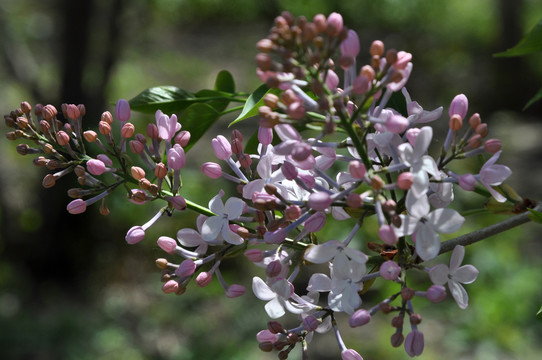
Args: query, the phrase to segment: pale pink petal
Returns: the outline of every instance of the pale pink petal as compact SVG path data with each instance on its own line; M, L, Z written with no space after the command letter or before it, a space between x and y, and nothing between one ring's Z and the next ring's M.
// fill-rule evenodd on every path
M450 274L454 274L461 264L464 258L465 251L465 247L460 245L457 245L454 249L451 256L450 261Z
M414 158L418 159L422 157L427 151L432 139L433 132L432 127L426 126L421 128L416 138L413 150L413 154Z
M323 244L317 245L309 246L304 255L304 260L314 263L324 263L329 261L339 252L340 242L336 240L331 240Z
M513 173L507 166L503 165L493 165L480 171L480 181L486 184L494 186L499 185L509 177Z
M180 229L177 233L177 238L180 244L184 246L191 247L195 247L200 245L203 241L201 234L196 231L193 229L187 228L183 228L185 229Z
M224 213L224 206L223 202L221 198L224 194L222 190L219 193L210 200L208 205L210 210L215 214L220 215Z
M225 241L229 243L235 245L239 245L241 244L245 241L242 237L230 230L229 226L223 226L221 234Z
M437 285L443 285L447 283L449 279L448 274L449 276L449 269L447 265L443 264L438 264L430 269L429 274L429 276L432 282Z
M227 200L225 205L225 209L224 213L228 214L228 218L229 220L233 220L239 218L243 212L245 205L244 201L238 198L232 197Z
M214 216L210 217L203 223L201 232L202 238L206 241L214 241L219 235L224 225L224 220L220 217Z
M253 277L252 290L256 297L261 300L266 301L276 298L276 294L271 289L261 278L257 277Z
M466 309L468 306L468 302L469 298L467 293L463 286L461 285L457 282L451 279L448 283L449 288L452 295L454 299L458 305L461 309Z
M475 281L479 273L478 269L472 265L465 265L460 267L453 273L452 278L457 281L464 284L469 284Z
M331 287L331 280L327 275L320 273L314 273L311 277L308 284L307 289L307 291L312 291L323 292L330 291Z
M459 230L466 219L456 211L452 209L446 208L441 208L433 211L427 216L428 223L430 223L437 232L442 233L452 233Z
M431 260L437 256L439 252L440 248L440 238L438 234L433 230L431 226L425 225L420 222L417 227L415 234L416 238L416 251L421 258L425 261Z

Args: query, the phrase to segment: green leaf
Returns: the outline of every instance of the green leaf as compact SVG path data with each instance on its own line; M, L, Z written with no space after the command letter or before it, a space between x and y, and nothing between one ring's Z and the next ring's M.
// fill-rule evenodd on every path
M541 307L537 313L536 316L539 320L542 320L542 305Z
M194 94L180 88L173 86L160 86L146 89L135 97L129 100L131 110L146 113L154 114L158 109L162 110L165 114L179 113L182 111L197 99Z
M398 91L397 92L393 92L385 107L387 107L391 108L399 112L402 116L407 117L408 117L408 112L407 107L406 100L402 92Z
M538 223L542 223L542 212L537 211L532 209L527 209L532 213L527 216L533 221Z
M263 97L268 93L275 94L275 95L279 94L280 90L275 88L271 89L264 84L259 87L251 94L247 100L241 113L236 119L229 124L229 127L237 123L246 119L258 115L258 108L263 105Z
M223 70L219 72L215 81L214 89L218 91L231 93L235 93L235 83L233 77L231 73L225 70Z
M534 97L530 99L528 103L524 106L523 110L525 110L529 107L534 103L539 100L542 99L542 88L541 88Z
M524 36L516 46L505 51L500 53L494 54L495 57L505 57L522 56L542 51L542 21L541 19L529 33Z
M188 151L216 121L220 117L220 113L215 110L211 105L203 103L195 103L186 108L186 109L180 116L179 121L182 125L182 129L190 131L191 137L189 142L184 151Z
M203 102L209 104L219 112L221 112L226 109L230 101L227 99L232 96L232 94L215 90L204 89L197 92L195 96L199 102Z

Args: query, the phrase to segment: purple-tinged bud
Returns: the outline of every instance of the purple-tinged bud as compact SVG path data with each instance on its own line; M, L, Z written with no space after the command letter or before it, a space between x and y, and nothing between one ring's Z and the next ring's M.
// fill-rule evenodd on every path
M74 120L80 117L81 115L79 109L76 105L72 104L68 104L66 108L67 117Z
M232 151L231 146L227 139L223 136L219 134L216 138L212 139L212 147L216 157L221 160L225 160L229 158L232 154Z
M157 164L156 165L154 171L156 177L159 178L165 178L167 174L168 171L166 165L161 162Z
M325 83L327 88L330 90L336 90L339 84L339 78L337 74L332 70L328 70Z
M207 162L203 164L202 163L201 170L204 174L210 178L215 179L220 178L222 175L222 171L220 165L216 163L211 162Z
M301 216L302 212L301 208L299 206L295 205L290 205L286 207L285 212L285 218L290 221L293 221L297 219Z
M47 120L52 120L58 113L57 109L52 105L48 104L43 107L41 112L44 119Z
M414 330L406 336L404 346L405 346L405 350L409 356L413 357L414 356L418 356L422 354L424 346L424 338L423 333L417 330Z
M390 280L392 281L397 279L397 278L401 273L401 269L399 265L393 261L392 260L388 260L381 264L379 272L381 276L385 279Z
M484 138L488 133L488 125L485 123L481 123L475 128L475 132L481 136L481 138Z
M463 120L460 115L456 114L455 114L450 118L449 123L449 128L453 131L458 131L462 128L463 122Z
M280 261L281 260L274 260L269 263L266 268L266 275L269 277L275 277L279 275L281 273L282 269L282 265Z
M286 238L286 232L282 228L275 231L267 231L264 235L264 239L265 243L270 244L279 244L283 242Z
M137 243L144 239L145 234L145 230L140 226L135 226L131 228L130 228L127 233L125 239L127 243L132 245Z
M60 146L64 146L68 144L70 140L70 139L69 135L65 132L61 130L56 133L56 138L57 142Z
M341 359L344 360L363 360L363 359L359 353L352 349L346 349L341 352Z
M384 53L385 49L384 43L382 41L378 40L374 40L371 45L370 48L370 52L369 50L370 55L375 56L381 57Z
M428 300L434 303L438 303L444 300L447 296L445 287L441 285L433 285L429 287L427 291L426 296Z
M362 74L362 75L356 77L353 82L353 89L354 93L359 94L364 94L368 92L371 86L371 79L366 76Z
M167 156L167 161L169 166L174 170L179 170L185 166L186 161L185 154L184 150L181 145L177 144L176 144L171 148L169 150Z
M226 292L226 296L229 298L235 298L241 296L245 293L246 290L244 286L237 284L233 284L229 286Z
M162 236L158 238L157 243L159 247L167 253L172 254L174 254L177 246L177 244L175 240L169 237L165 236Z
M409 320L412 325L419 325L422 321L422 316L419 314L415 313L410 315Z
M162 291L167 294L174 293L179 289L179 283L175 280L168 280L162 287Z
M481 118L479 114L477 113L476 113L472 115L469 120L469 125L470 125L472 129L476 129L481 123Z
M54 186L56 182L56 180L55 176L51 174L47 174L43 179L42 182L42 186L45 188L50 188Z
M264 352L269 352L273 351L274 347L272 342L260 342L259 345L258 344L260 350Z
M393 316L391 323L392 327L397 328L402 328L404 323L404 319L403 316L395 316L394 318Z
M51 125L45 120L41 120L39 123L39 128L41 133L45 133L43 134L49 133Z
M403 132L408 128L409 122L406 118L400 115L395 114L391 116L386 120L386 129L391 132L397 134L399 134Z
M412 289L408 287L403 287L401 290L401 296L403 299L404 300L410 300L414 297L415 293L416 292Z
M344 55L350 56L354 58L359 54L360 48L360 43L359 38L356 32L355 31L350 29L347 34L347 38L341 42L340 48L341 50L341 54Z
M281 170L283 174L286 178L288 180L292 180L296 179L298 175L298 171L296 166L290 162L285 160L281 167Z
M310 232L317 232L323 228L326 222L326 216L324 212L320 211L318 211L311 216L305 221L304 225L306 230Z
M331 205L333 200L332 199L330 195L326 192L322 191L318 191L310 194L308 200L307 205L312 209L318 211L323 211L327 209Z
M178 144L183 147L183 148L187 146L190 140L191 136L190 132L185 130L182 130L176 135L174 140L176 144Z
M103 154L99 154L95 157L99 160L102 161L105 165L110 167L113 166L113 162L112 161L107 155Z
M268 145L272 143L273 137L273 133L272 128L268 128L260 126L258 130L258 141L263 145Z
M421 130L422 129L416 128L412 128L408 130L407 130L406 134L405 134L408 141L413 147L416 139Z
M358 208L363 204L363 200L360 194L354 193L349 193L346 198L346 203L348 207L354 208Z
M121 123L125 123L129 121L130 117L130 106L127 100L123 99L119 99L116 105L116 107L115 111L116 117Z
M135 140L131 140L129 143L129 146L131 150L134 154L141 154L144 150L144 144L139 141Z
M25 101L22 101L20 105L21 111L24 113L30 113L32 109L32 108L29 102Z
M86 168L87 166L87 171L93 175L101 175L106 171L106 167L104 163L100 160L96 159L92 159L88 161L87 160Z
M312 153L312 147L304 142L300 142L295 145L294 146L291 153L292 158L297 161L303 161L307 159Z
M182 196L178 195L176 196L164 196L165 200L169 202L173 207L175 209L179 211L183 211L186 210L187 206L186 201Z
M357 179L363 179L367 171L366 167L365 166L362 162L355 160L354 161L350 161L349 166L349 171L352 177L356 178Z
M113 123L113 117L109 111L106 111L101 114L101 118L100 120L105 122L110 125Z
M195 271L197 267L196 263L192 260L191 259L187 259L183 261L175 271L175 275L179 277L180 278L191 276Z
M297 120L303 119L304 115L305 116L306 112L305 108L302 102L295 102L287 106L287 113L290 118Z
M371 318L370 312L364 309L357 309L351 316L349 320L349 324L352 328L362 326L370 322Z
M204 287L208 285L212 280L212 273L208 272L201 272L196 278L196 285L200 287Z
M146 128L147 136L151 139L159 140L159 132L157 126L153 123L151 123L147 125L147 130Z
M272 334L276 334L283 333L284 331L284 329L281 323L277 321L272 320L267 323L268 329L268 331Z
M98 125L99 125L98 129L101 134L106 136L110 134L112 130L111 125L108 123L104 121L100 121Z
M400 174L399 175L397 181L397 186L402 190L408 190L412 186L414 178L412 173L410 172L404 172Z
M278 338L277 334L283 331L273 332L272 330L266 329L257 333L256 336L258 342L261 343L267 342L272 343L277 342ZM268 327L270 327L269 323L276 323L281 324L276 321L271 321L268 323ZM282 329L282 326L279 327ZM275 328L275 326L272 327Z
M67 211L71 214L80 214L86 211L86 209L87 205L85 201L81 199L76 199L72 201L67 205Z
M343 27L343 20L342 16L338 13L337 12L333 12L328 16L327 21L326 33L331 36L336 36L342 31Z
M121 136L126 139L129 138L130 138L134 135L135 131L135 126L131 123L126 123L122 126L121 131Z
M466 191L472 191L476 188L477 184L477 181L474 175L468 173L463 175L459 178L459 184L462 189Z
M475 149L481 146L482 144L482 139L481 135L477 134L475 134L468 140L468 144L470 148Z
M81 117L85 116L86 114L86 108L84 104L78 104L77 107L79 111Z
M398 241L397 234L396 236L395 232L391 226L386 224L384 224L379 228L378 233L378 235L383 242L389 245L395 245Z
M263 251L259 249L249 249L244 252L245 258L246 256L248 260L255 263L260 262L262 261L264 257L263 255Z
M316 330L320 324L320 323L317 318L312 315L309 315L305 317L302 322L302 325L304 329L310 332Z
M461 119L464 119L467 113L468 109L468 101L467 97L463 94L458 94L460 95L455 96L451 103L449 110L449 114L450 118L454 115L459 115Z
M484 149L490 154L494 154L501 150L502 148L502 144L501 140L497 139L490 139L486 141L484 145Z
M320 33L325 31L327 27L327 22L326 17L322 14L316 14L313 19L313 22L315 26L317 31Z
M394 347L400 347L404 340L404 338L403 334L399 332L400 333L394 333L391 337L391 345Z

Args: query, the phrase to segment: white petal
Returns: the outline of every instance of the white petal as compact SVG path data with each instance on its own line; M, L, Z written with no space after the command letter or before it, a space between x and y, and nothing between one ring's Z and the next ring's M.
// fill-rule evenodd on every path
M224 212L224 205L221 198L222 196L219 192L219 194L212 198L209 202L209 208L214 214L219 215L223 214Z
M410 235L414 232L416 227L419 220L418 218L411 216L404 215L400 215L401 221L401 226L402 227L398 228L394 226L393 229L398 238L403 236Z
M449 273L449 269L447 265L443 264L438 264L430 269L429 274L429 276L432 282L437 285L443 285L447 283L449 279L448 277Z
M228 218L229 220L233 220L239 218L243 212L245 204L246 203L242 200L238 198L232 197L227 200L225 206L225 210L224 212L228 214Z
M223 226L221 234L225 241L231 244L235 245L239 245L243 243L244 239L239 235L233 232L229 227L230 226Z
M262 192L265 185L265 180L259 179L248 182L243 188L243 197L247 199L251 199L253 194L256 192Z
M256 297L261 300L268 301L272 299L276 298L277 295L271 289L261 278L257 277L253 277L252 290Z
M202 237L205 241L209 241L211 242L215 240L219 235L224 225L224 219L218 216L213 216L206 219L202 226L201 233Z
M455 273L461 264L463 260L465 252L465 247L461 245L457 245L454 249L451 256L450 261L450 272L451 274Z
M337 254L339 250L339 246L340 242L335 240L331 240L321 245L313 245L308 247L304 254L304 259L310 262L319 264L327 262L331 260Z
M267 303L264 307L267 313L270 318L274 319L282 317L285 313L285 311L281 303L278 298L273 298L272 300Z
M460 229L466 219L456 211L452 209L445 208L441 208L433 211L427 216L427 220L437 232L442 233L452 233Z
M468 295L465 289L458 282L451 280L448 283L449 288L452 295L454 299L458 305L461 309L464 309L468 307Z
M428 201L427 196L423 195L421 197L417 197L410 191L408 191L406 199L406 207L409 214L418 219L422 218L429 214L430 207Z
M362 252L358 250L347 247L342 251L353 261L361 264L365 264L368 260L368 256Z
M434 175L435 179L440 180L440 173L436 164L435 160L431 157L427 155L422 157L420 163L421 165L421 169L429 174Z
M289 301L284 301L283 304L286 309L290 312L294 314L301 314L311 309L311 307L310 307L293 302Z
M417 159L421 158L425 153L430 145L433 134L432 127L426 126L421 128L416 138L413 151L413 156Z
M478 269L476 268L472 265L465 265L460 267L453 273L452 278L457 281L464 284L469 284L475 281L479 273Z
M440 248L440 238L438 234L430 226L420 223L419 224L416 231L416 251L421 258L425 261L431 260L437 256L439 252Z
M331 287L331 280L327 275L320 273L316 273L312 275L310 279L307 287L307 291L311 292L314 291L319 292L323 292L330 291Z

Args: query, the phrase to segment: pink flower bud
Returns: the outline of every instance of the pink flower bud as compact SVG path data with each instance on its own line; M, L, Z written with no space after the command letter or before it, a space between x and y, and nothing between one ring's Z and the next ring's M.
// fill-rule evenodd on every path
M409 356L413 357L414 356L418 356L422 354L424 346L424 340L423 333L417 330L414 330L408 334L405 339L405 343L404 344L405 350Z
M121 129L121 136L126 139L129 138L130 138L134 135L135 131L135 127L134 125L130 123L127 123L123 125Z
M277 341L278 341L278 336L276 333L272 333L270 330L266 329L257 333L256 337L258 342L260 343L267 342L273 343Z
M328 16L327 21L327 30L326 28L327 33L331 36L335 36L339 34L342 31L343 27L343 20L342 16L338 13L337 12L333 12Z
M337 74L332 70L329 70L328 69L325 83L327 87L329 90L333 90L337 89L339 82L339 78Z
M463 94L458 94L460 95L455 96L451 103L449 111L449 114L450 118L454 115L458 114L461 118L461 119L465 118L466 115L468 110L468 101L467 97Z
M494 154L501 150L502 146L501 140L497 139L490 139L485 142L484 149L490 154Z
M274 260L269 263L266 268L266 275L269 277L275 277L279 275L281 273L282 269L282 265L280 261L281 260Z
M71 214L80 214L86 211L87 206L85 201L81 199L76 199L72 201L67 205L67 211Z
M99 132L103 135L109 135L111 132L112 131L111 126L110 124L104 121L100 121L99 124Z
M340 48L341 50L341 54L344 55L350 56L355 58L359 53L360 49L360 43L359 38L356 32L355 31L350 29L347 34L347 38L341 42Z
M133 140L129 142L129 146L131 150L134 154L141 154L144 150L144 144L136 140Z
M440 285L431 285L427 291L426 295L427 299L434 303L437 303L443 301L446 297L446 290L444 286Z
M288 161L284 161L284 162L281 167L281 170L283 174L286 178L288 180L292 180L296 179L298 175L298 171L295 165Z
M312 315L309 315L305 317L302 322L302 325L304 329L310 332L316 330L320 324L320 323L317 318Z
M255 263L260 262L262 261L264 257L263 255L263 251L259 249L249 249L244 252L244 254L247 258L250 261Z
M212 273L208 272L200 272L196 278L196 282L197 286L202 287L204 287L208 285L212 280Z
M166 236L162 236L158 238L157 243L159 247L167 253L172 254L174 254L177 244L175 240L169 237Z
M404 70L412 59L412 54L404 51L399 51L397 54L397 58L395 62L393 64L393 68L399 70Z
M166 177L168 171L166 166L161 162L157 164L156 165L154 171L155 174L157 178L162 178L162 179Z
M105 165L110 167L113 166L113 162L112 161L107 155L103 154L99 154L95 157L99 160L102 161Z
M145 176L145 171L141 167L133 166L130 169L132 177L136 180L140 180L144 178Z
M69 119L73 119L74 120L81 116L79 109L76 105L72 104L68 104L70 105L67 105L66 112Z
M403 287L401 290L401 296L403 299L404 300L410 300L414 297L415 293L416 292L412 289L408 287Z
M65 132L61 130L56 133L56 139L58 144L62 146L64 146L68 144L70 140L70 139L69 135Z
M368 92L371 86L371 79L366 76L362 74L363 75L357 76L354 80L353 84L353 89L354 93L359 94L364 94Z
M352 328L362 326L370 322L371 318L369 311L363 309L359 309L352 314L349 320L349 324Z
M406 134L405 134L408 141L413 147L416 139L421 129L417 128L412 128L408 130L407 130Z
M179 277L180 278L191 276L195 271L197 267L197 266L194 261L190 259L187 259L183 261L175 271L175 275ZM198 286L202 286L199 283ZM208 277L211 279L212 276Z
M397 278L400 274L401 273L401 269L398 264L393 261L389 260L388 260L381 264L379 272L382 277L387 280L396 280Z
M226 292L226 296L229 298L235 298L241 296L245 293L246 290L244 286L237 284L233 284L229 286Z
M273 139L273 133L272 128L267 128L260 126L258 130L258 138L259 142L263 145L270 145Z
M203 164L202 163L201 170L204 174L210 178L215 179L220 178L222 175L222 171L220 165L216 163L211 162L207 162Z
M216 138L212 139L212 147L216 157L221 160L225 160L229 158L232 154L232 151L231 146L227 139L223 136L219 134Z
M457 114L456 114L452 116L449 121L449 128L454 131L459 131L462 127L463 123L463 119Z
M408 128L409 122L406 118L400 115L395 114L391 116L386 120L386 129L391 132L397 134L399 134L403 132Z
M469 125L470 125L472 129L476 129L481 123L481 118L479 114L477 113L476 113L472 115L471 116L469 119Z
M408 190L412 186L414 178L412 173L410 172L402 172L398 177L397 182L397 186L402 190Z
M298 120L302 119L305 115L306 111L302 102L295 102L287 106L287 113L289 117L293 119Z
M389 245L394 245L397 243L398 239L396 234L392 227L389 225L386 224L382 225L378 231L378 235L383 242Z
M306 230L310 232L317 232L322 229L326 222L326 216L324 212L319 211L314 214L305 221L304 225Z
M177 281L175 280L168 280L162 287L162 291L167 294L171 293L175 293L179 288L179 285Z
M159 132L157 126L153 123L151 123L147 125L147 130L146 128L147 136L151 139L156 139L156 141L159 137Z
M468 191L472 191L476 188L477 182L477 181L474 175L468 173L463 175L459 178L459 184L462 189Z
M355 160L354 161L350 161L349 166L349 171L352 176L353 177L357 179L363 179L367 171L366 167L365 166L362 162Z
M301 216L302 212L301 208L299 206L295 205L289 205L288 207L287 205L285 212L285 216L287 220L292 221L297 219Z
M341 359L344 360L363 360L363 359L359 353L352 349L346 349L341 352Z
M283 242L286 238L286 232L282 228L272 232L270 231L269 231L264 234L264 239L265 243L270 244L279 244Z
M122 123L126 123L130 118L130 106L127 100L123 99L119 99L116 105L115 114L117 119Z
M379 40L374 40L376 41L373 41L370 47L370 54L373 56L377 56L381 57L384 53L385 49L384 43L383 42Z
M127 233L125 239L127 243L132 245L137 243L144 239L145 234L145 230L140 226L135 226L131 228L130 228Z
M183 147L183 148L187 146L190 140L191 136L190 132L185 130L182 130L176 135L174 140L176 144L178 144Z
M178 195L176 196L164 196L165 200L169 202L173 207L175 209L179 211L183 211L186 210L187 206L186 201L182 196Z
M293 159L297 161L302 161L308 158L312 153L312 147L306 143L300 142L295 145L294 146L291 153Z
M109 125L113 123L113 118L110 112L108 111L106 111L101 114L101 118L100 120L105 122L105 123L109 124Z
M346 198L346 203L348 207L354 208L358 208L363 204L363 200L360 194L354 193L349 193L347 197Z
M310 193L309 198L307 203L310 208L317 211L323 211L327 209L332 203L332 199L330 195L326 192L320 191L316 191L318 192Z
M106 168L105 163L100 160L96 159L92 159L88 161L87 160L86 168L87 166L87 171L93 175L99 175L103 174L106 170Z
M185 163L186 163L186 159L184 150L181 145L177 144L176 144L171 148L169 150L167 156L167 162L171 169L175 170L179 170L184 167Z

